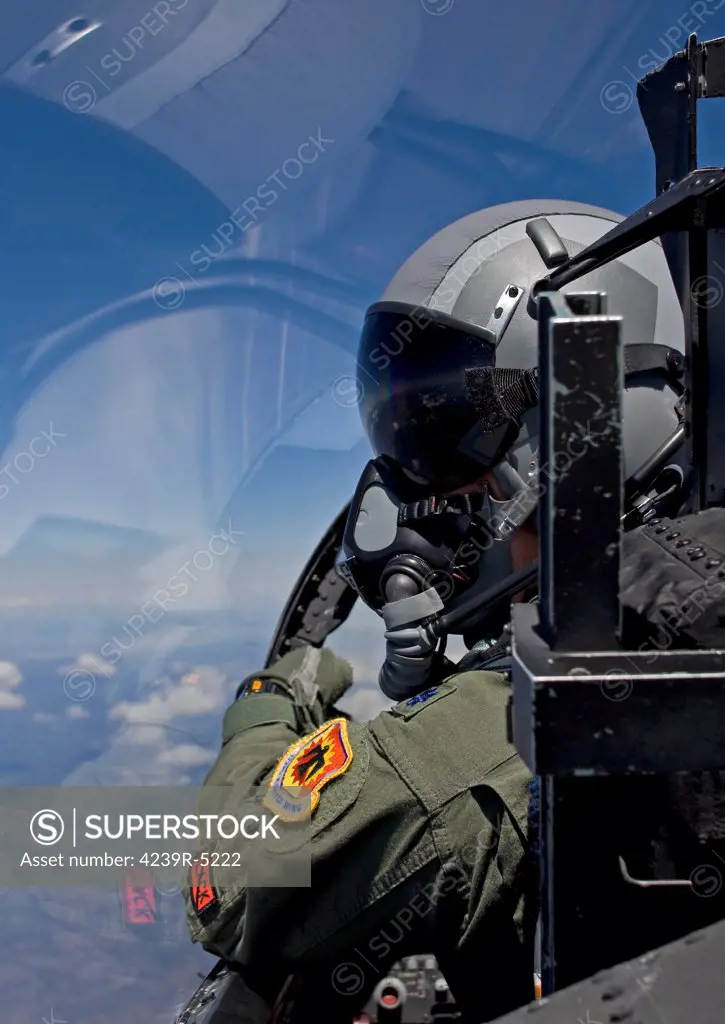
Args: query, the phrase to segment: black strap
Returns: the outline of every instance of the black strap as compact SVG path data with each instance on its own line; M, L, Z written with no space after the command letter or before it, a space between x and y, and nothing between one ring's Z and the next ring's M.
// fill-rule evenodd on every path
M475 407L484 430L492 432L512 420L519 422L525 413L537 406L539 398L539 369L521 370L477 367L465 370L466 387L469 399ZM624 375L627 383L640 374L663 374L674 389L681 392L685 364L684 357L673 348L655 343L633 343L624 346Z
M262 675L256 674L248 677L240 683L237 689L236 696L237 700L264 694L268 694L279 695L289 697L290 695L287 682L282 679L277 679L266 674Z
M414 502L400 504L398 512L398 524L401 525L411 521L441 514L466 515L472 515L482 509L485 495L481 492L473 494L463 494L448 498L437 495L432 495Z
M468 651L459 662L457 667L458 671L489 670L489 665L495 665L500 659L511 655L511 637L509 636L492 643L488 648L477 650L475 647ZM493 667L491 671L497 671Z
M683 376L685 367L685 360L681 353L667 346L654 343L635 343L624 346L624 374L627 379L639 374L660 373L667 377L671 384L681 386L680 381Z

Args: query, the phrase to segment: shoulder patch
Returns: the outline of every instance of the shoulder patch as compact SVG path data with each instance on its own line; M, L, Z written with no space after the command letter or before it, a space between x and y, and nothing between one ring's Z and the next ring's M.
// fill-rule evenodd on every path
M190 899L193 910L202 923L212 917L219 908L220 904L219 896L212 882L210 865L197 860L192 863L190 871Z
M390 709L390 713L398 717L408 719L433 702L454 692L457 688L455 684L446 682L428 689L406 700L400 702Z
M353 760L353 753L349 739L347 719L340 718L328 722L290 747L277 764L263 802L264 806L273 811L284 821L298 821L314 812L319 803L321 789L348 770Z

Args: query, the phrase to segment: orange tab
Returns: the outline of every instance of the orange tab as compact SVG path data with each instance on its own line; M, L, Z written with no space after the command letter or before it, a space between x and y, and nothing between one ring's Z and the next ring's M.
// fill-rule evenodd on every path
M334 719L291 746L278 763L263 804L284 820L296 821L305 816L308 810L311 815L318 805L321 791L325 786L348 770L353 760L353 754L348 735L348 723L346 719Z
M197 860L192 865L190 872L190 892L192 907L199 917L207 916L213 910L219 907L219 898L212 882L210 866Z
M156 901L156 895L151 872L139 869L127 873L124 880L123 895L123 922L130 925L153 924L157 922Z

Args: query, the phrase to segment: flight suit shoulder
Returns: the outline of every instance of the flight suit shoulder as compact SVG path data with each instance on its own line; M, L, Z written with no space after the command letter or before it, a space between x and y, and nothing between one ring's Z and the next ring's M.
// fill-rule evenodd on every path
M405 891L404 903L412 896L416 877L435 871L436 851L424 809L372 738L369 725L336 718L289 745L260 782L260 796L264 807L279 819L274 826L280 840L265 851L264 869L282 879L288 864L296 868L304 861L309 872L308 885L297 888L294 900L307 906L301 918L283 911L291 898L278 883L276 888L241 883L217 894L214 916L201 920L191 907L187 920L193 938L227 958L251 963L258 955L258 936L276 933L291 962L299 963L333 943L340 930L358 929L367 910L379 906L396 891Z
M459 693L459 699L444 708L437 708L435 713L445 715L449 713L458 717L464 704L483 705L489 707L493 704L507 704L511 693L511 685L507 675L502 672L473 669L451 675L442 682L408 699L399 702L387 712L395 717L409 720L441 699Z
M461 792L489 782L493 773L509 761L520 771L522 763L508 735L507 719L511 688L506 676L495 672L473 670L454 675L442 683L396 705L370 723L371 735L431 813Z

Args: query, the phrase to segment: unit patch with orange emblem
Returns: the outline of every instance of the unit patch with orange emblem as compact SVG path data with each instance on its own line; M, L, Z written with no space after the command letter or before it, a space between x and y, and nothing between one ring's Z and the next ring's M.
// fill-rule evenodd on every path
M346 719L334 719L292 745L278 763L263 802L265 807L275 812L284 821L299 821L313 813L318 805L321 791L326 785L346 772L352 763L353 755L348 733L348 723Z

